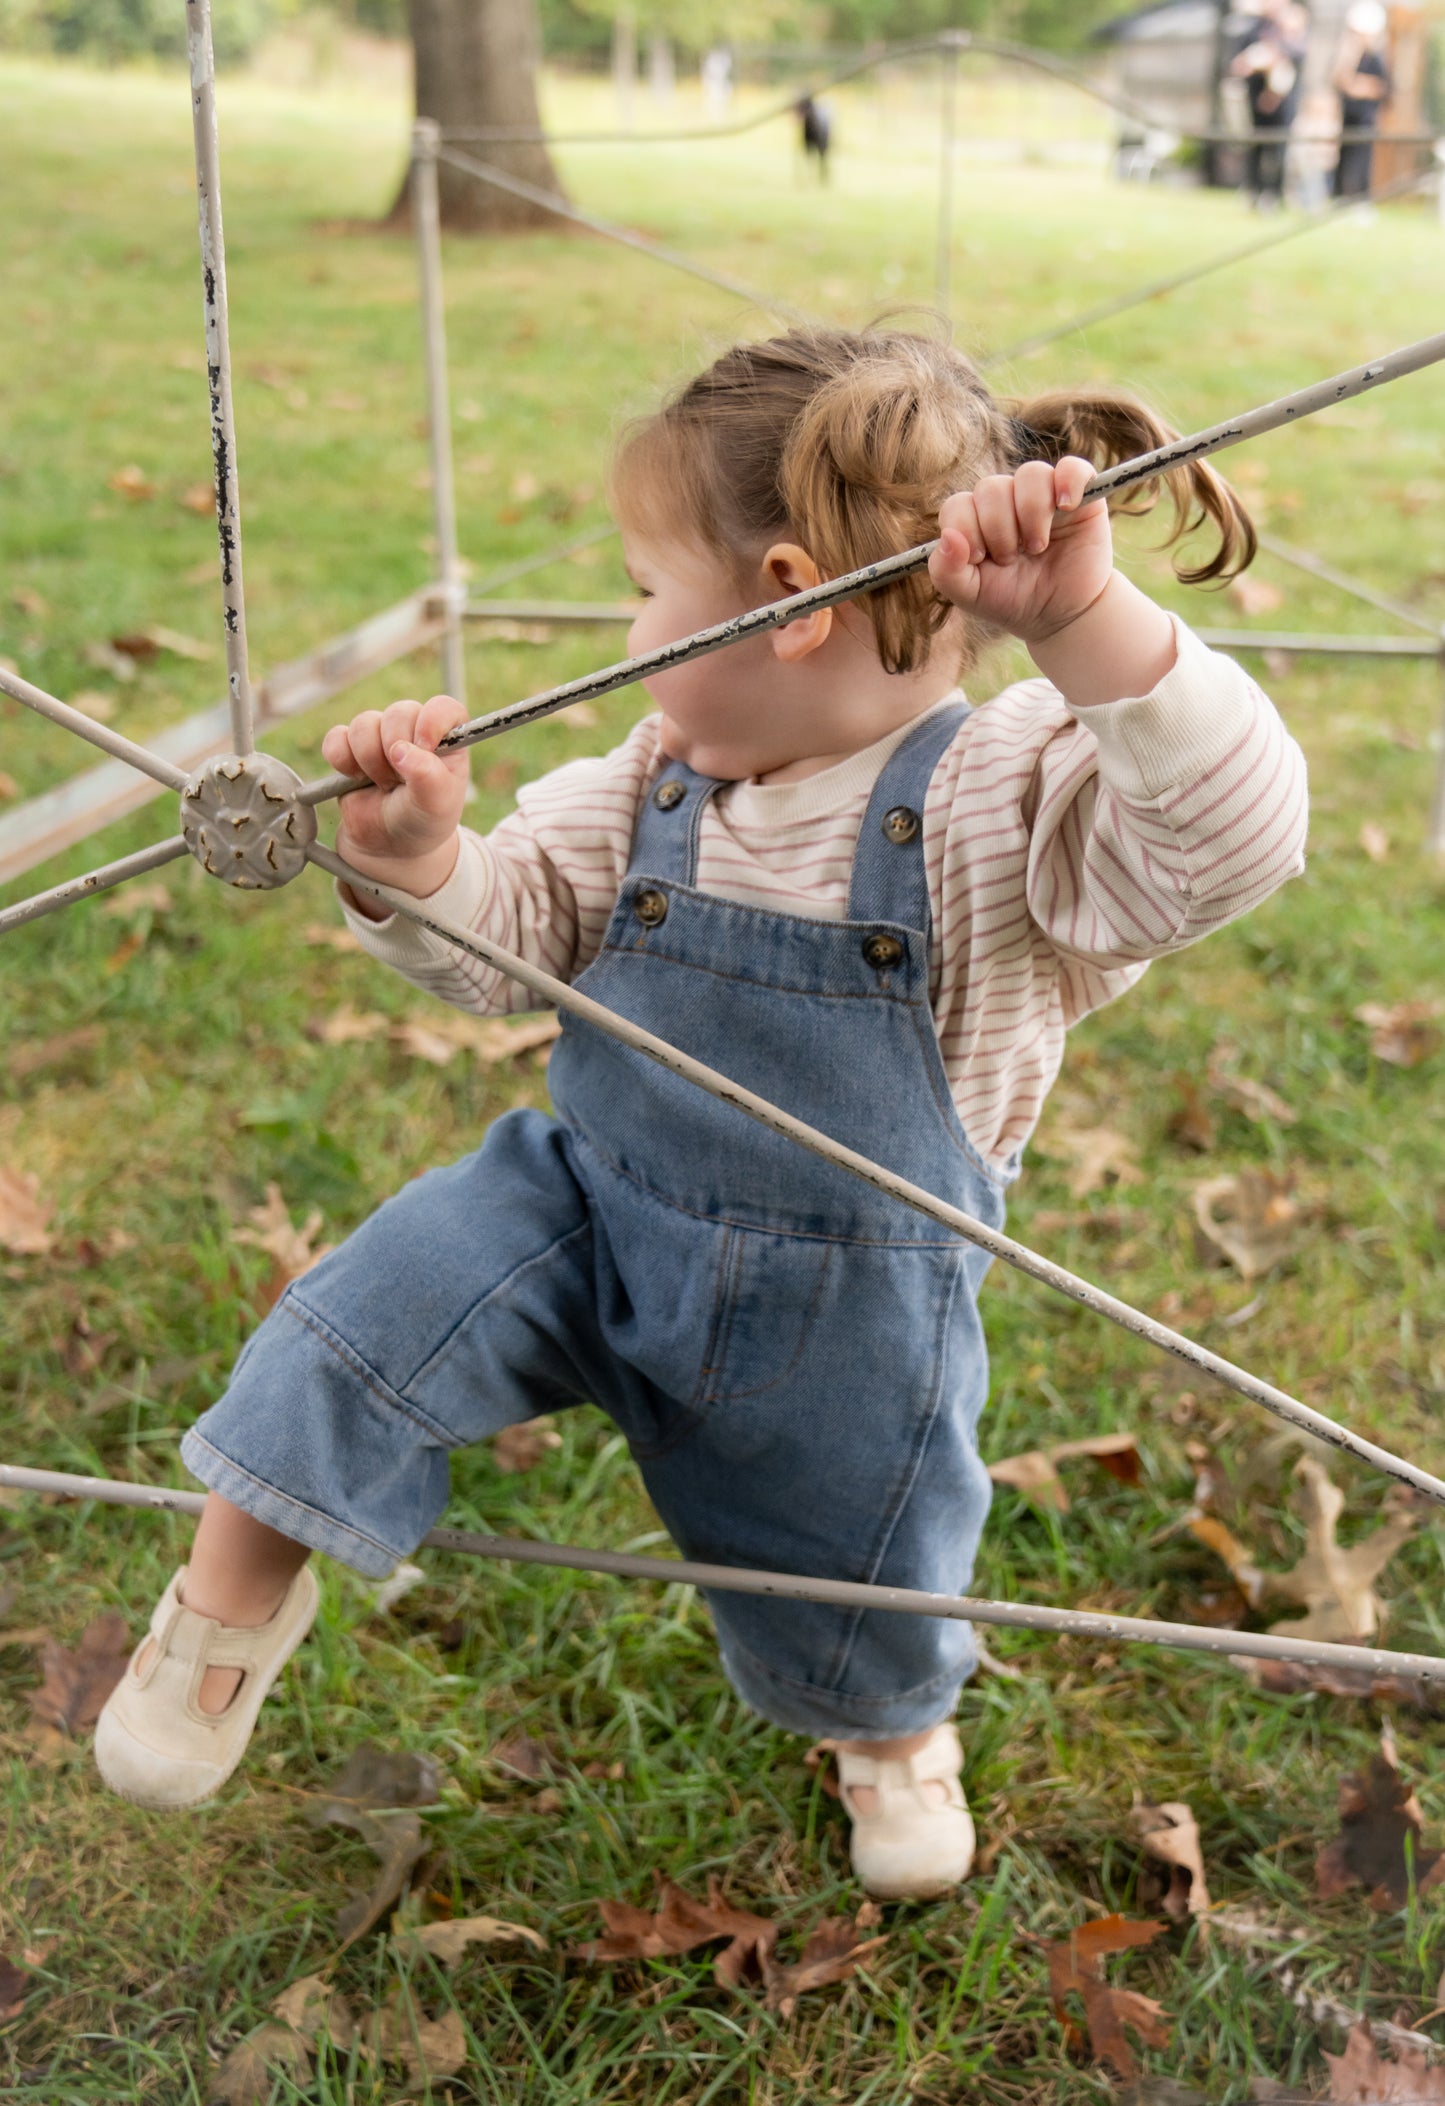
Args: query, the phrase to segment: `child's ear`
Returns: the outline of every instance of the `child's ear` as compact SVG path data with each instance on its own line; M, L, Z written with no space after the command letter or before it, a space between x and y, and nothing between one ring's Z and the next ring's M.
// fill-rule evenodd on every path
M795 594L821 582L820 572L812 556L798 544L780 542L769 549L761 564L761 583L769 598ZM784 663L798 663L822 645L832 632L833 609L824 607L772 632L772 647L775 655Z

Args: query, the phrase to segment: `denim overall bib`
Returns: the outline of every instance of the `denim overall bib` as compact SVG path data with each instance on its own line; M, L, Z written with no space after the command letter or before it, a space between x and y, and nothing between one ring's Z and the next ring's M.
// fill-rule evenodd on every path
M951 1593L966 1591L991 1489L974 1440L988 1375L977 1301L986 1254L570 1016L548 1070L556 1118L528 1109L504 1114L472 1157L414 1181L288 1292L241 1354L228 1394L185 1437L183 1458L201 1480L278 1529L378 1575L411 1550L446 1505L448 1452L522 1419L590 1399L624 1431L654 1504L686 1557ZM952 1103L929 1003L930 918L921 821L929 780L967 712L962 704L930 712L885 763L860 828L844 922L756 909L698 891L694 883L702 811L721 784L669 763L647 799L603 946L577 987L851 1147L994 1226L1002 1225L1004 1182L973 1150ZM814 1734L883 1738L923 1729L949 1712L975 1657L968 1625L717 1593L709 1596L727 1675L747 1702L778 1725Z

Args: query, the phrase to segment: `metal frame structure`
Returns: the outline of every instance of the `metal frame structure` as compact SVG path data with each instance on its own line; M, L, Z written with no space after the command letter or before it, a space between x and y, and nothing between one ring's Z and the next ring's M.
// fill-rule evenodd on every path
M1051 1261L839 1143L573 988L412 898L366 877L316 840L316 806L363 785L355 777L333 776L305 785L276 759L254 749L240 567L238 485L230 386L209 0L186 0L193 101L224 626L230 674L230 747L187 775L174 761L129 741L14 675L0 671L0 690L180 795L182 834L0 913L1 932L188 852L219 880L250 889L275 889L314 864L524 985L543 1003L573 1014L744 1114L1307 1432L1445 1507L1445 1482ZM738 1591L1222 1653L1409 1672L1445 1682L1445 1659L1128 1618L916 1593L892 1588L487 1537L442 1529L426 1539L444 1550ZM858 597L925 567L932 542L474 720L447 736L446 747L464 747L832 604ZM1109 496L1146 482L1173 465L1197 460L1445 359L1445 334L1411 345L1096 476L1085 495ZM200 1502L195 1494L3 1465L0 1483L111 1503L190 1511ZM442 614L446 623L459 621L461 596L453 589Z
M423 119L413 128L414 209L437 577L433 582L249 687L246 673L239 509L234 482L234 422L229 383L212 354L225 331L224 286L206 297L207 367L212 396L213 448L225 521L221 532L228 699L158 734L152 751L184 772L226 749L249 750L233 735L240 711L255 730L301 713L430 642L440 643L443 686L465 700L464 624L500 621L555 624L627 622L633 611L625 605L488 598L498 587L546 567L615 532L607 525L491 574L470 594L463 581L456 514L436 171L439 161L742 300L780 321L808 322L797 306L606 220L579 211L565 201L455 149L455 139L566 139L537 131L447 132ZM958 63L965 52L1035 67L1140 123L1152 117L1049 54L960 31L946 31L887 48L835 71L826 86L899 60L935 54L940 58L941 140L935 250L935 299L942 311L949 306ZM9 881L156 796L128 765L101 765L0 815L0 884ZM1370 656L1436 657L1442 672L1442 746L1431 799L1426 846L1445 854L1445 626L1428 621L1322 561L1289 552L1265 535L1262 546L1434 638L1432 646L1405 639L1202 630L1204 641L1230 648ZM1329 223L1345 208L1332 203L1264 236L1090 308L1001 348L982 361L985 371L1001 366ZM199 212L203 260L221 250L213 94L193 91ZM674 133L576 135L590 143L736 136L785 113L791 102L734 123ZM1435 179L1425 170L1375 192L1380 201L1405 196Z

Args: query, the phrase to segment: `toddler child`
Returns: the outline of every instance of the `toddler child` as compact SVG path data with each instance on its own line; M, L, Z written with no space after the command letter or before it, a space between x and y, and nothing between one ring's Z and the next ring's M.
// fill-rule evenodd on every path
M464 712L449 698L397 702L327 733L327 760L373 783L342 801L339 849L360 872L420 897L951 1203L996 1226L1071 1023L1132 985L1149 961L1237 917L1301 867L1306 802L1302 757L1258 687L1114 569L1107 507L1079 502L1092 468L1162 444L1165 430L1127 396L1094 390L1005 406L958 351L921 334L806 331L735 347L620 441L611 492L641 605L629 642L639 652L942 533L929 572L673 669L647 683L656 707L609 756L574 761L519 792L517 809L484 839L460 827L468 759L436 747ZM213 1795L239 1762L264 1695L315 1614L312 1549L382 1576L443 1512L450 1451L528 1417L590 1399L622 1428L658 1510L687 1557L951 1593L966 1591L990 1493L975 1437L987 1381L978 1296L988 1259L938 1226L568 1016L549 1068L555 1112L509 1111L468 1159L415 1180L287 1292L239 1357L229 1391L184 1438L183 1459L211 1491L196 1537L96 1732L97 1762L114 1789L148 1806L187 1806ZM967 1875L974 1846L952 1713L975 1652L964 1624L718 1593L710 1602L727 1676L746 1702L780 1726L834 1742L858 1877L881 1897L935 1895ZM527 1007L524 990L345 887L346 916L372 953L442 999L480 1014ZM1253 533L1227 486L1202 462L1177 474L1176 527L1202 509L1220 537L1207 577L1249 561ZM955 681L1000 630L1024 640L1040 672L972 713Z

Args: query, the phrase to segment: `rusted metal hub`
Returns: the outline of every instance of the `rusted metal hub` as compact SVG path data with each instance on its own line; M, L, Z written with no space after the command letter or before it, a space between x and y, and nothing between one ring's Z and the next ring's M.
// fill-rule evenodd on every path
M318 835L315 809L300 802L301 780L289 767L268 754L254 753L248 756L226 755L207 761L190 779L181 795L181 828L188 850L209 874L239 889L275 889L292 881L306 867L305 851Z

